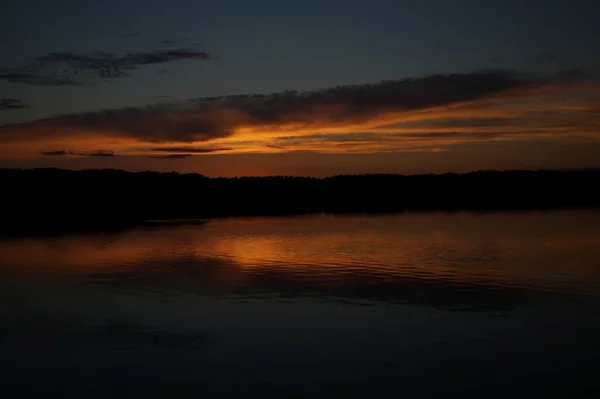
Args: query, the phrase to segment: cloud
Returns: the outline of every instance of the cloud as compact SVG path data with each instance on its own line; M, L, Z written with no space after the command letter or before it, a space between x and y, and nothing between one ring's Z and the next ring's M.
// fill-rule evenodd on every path
M10 98L3 98L5 99L0 99L0 111L12 110L19 109L24 109L32 107L30 105L25 103L18 99Z
M315 141L340 142L374 141L381 140L382 136L376 133L368 132L348 132L350 133L317 134L313 134L294 136L284 136L275 138L279 141L289 144L300 141Z
M89 152L77 152L70 150L53 150L49 151L43 151L41 155L48 156L61 156L72 155L79 156L100 157L111 157L116 156L115 151L105 150L97 150Z
M205 148L183 147L159 147L157 148L151 148L150 151L159 152L183 153L210 153L215 152L228 151L232 148Z
M96 52L85 54L80 54L68 52L56 52L36 57L27 65L0 68L0 79L8 82L35 85L66 86L87 84L102 79L118 78L131 76L133 72L144 66L161 64L189 60L208 60L214 58L209 54L202 51L194 51L184 48L177 49L157 50L145 52L133 52L122 55L106 52Z
M176 159L189 157L195 154L205 154L230 150L230 148L216 148L212 149L208 148L180 147L160 147L156 148L151 148L145 151L154 152L168 152L171 154L165 155L150 155L149 158ZM82 151L79 152L71 150L51 150L49 151L42 151L42 155L47 156L76 156L99 157L113 157L118 155L114 152L116 151L108 150Z
M233 135L237 128L248 126L278 127L283 125L294 126L322 126L364 122L386 113L406 112L472 101L519 89L525 89L547 84L544 79L522 76L512 71L485 71L460 74L436 75L370 84L341 86L309 92L286 91L272 94L239 95L196 98L181 106L167 107L125 108L60 116L9 128L43 127L50 129L84 130L119 136L132 137L148 142L173 141L185 142L204 141ZM161 58L137 56L138 62L158 62ZM71 55L60 55L65 60ZM169 57L181 56L170 53Z
M158 64L183 60L208 60L212 58L212 56L205 52L192 51L185 49L179 49L175 50L162 50L150 52L142 52L129 54L123 57L122 59L125 64L137 66L142 65Z
M269 94L251 94L196 98L180 103L164 103L135 107L72 114L0 127L0 143L26 141L40 145L46 140L56 146L101 146L115 151L143 155L154 152L206 153L218 151L245 152L269 152L269 148L285 147L289 151L299 150L344 152L408 151L412 147L425 151L464 141L515 139L528 135L569 134L576 130L580 133L598 132L599 122L594 120L596 105L583 98L579 104L576 90L589 90L595 83L579 82L587 76L574 70L549 76L534 76L506 70L493 70L429 76L368 84L339 86L307 92L286 91ZM200 143L211 143L207 148L199 147Z
M96 150L98 151L94 151L85 153L78 153L75 155L81 155L93 157L111 157L116 156L115 152L114 151L106 150Z
M54 150L50 151L46 151L42 152L42 155L47 156L56 156L73 155L73 153L72 151L60 150Z
M590 76L590 74L582 68L570 68L568 69L563 69L558 71L557 76L558 80L565 82L569 82L582 80Z
M198 47L201 43L198 38L188 37L181 37L179 38L164 39L157 42L162 46L172 47L175 46L181 46L189 48L192 47Z
M446 131L442 132L404 133L391 133L383 134L372 132L358 132L323 134L315 134L277 137L277 142L287 146L266 145L271 148L316 149L327 149L338 153L340 148L346 151L360 150L395 151L442 151L438 146L446 144L452 144L457 141L476 141L500 138L510 135L517 136L517 134L508 132L477 132Z
M511 133L501 132L479 132L475 133L471 132L465 132L447 131L445 132L437 132L415 133L401 133L391 134L392 137L400 137L409 139L416 138L435 139L444 138L449 139L464 138L477 139L475 138L484 139L496 137L500 137Z
M60 76L53 72L49 73L40 71L37 73L29 72L25 72L25 69L14 68L12 69L0 69L0 82L2 80L13 83L18 83L43 86L72 86L77 84L72 78Z
M467 118L455 117L453 118L430 118L422 120L417 120L399 123L387 126L383 126L383 128L389 127L407 129L412 127L417 128L421 128L434 129L442 127L447 128L493 127L500 127L518 124L519 121L515 117L511 117Z
M154 156L150 156L147 158L162 159L180 159L192 157L192 154L170 154L168 155Z

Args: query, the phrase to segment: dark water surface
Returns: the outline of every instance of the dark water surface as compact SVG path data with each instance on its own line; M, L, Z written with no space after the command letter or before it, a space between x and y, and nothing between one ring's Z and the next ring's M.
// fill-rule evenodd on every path
M0 352L2 389L15 392L64 393L85 396L118 394L156 396L214 393L281 397L353 395L423 397L458 393L463 396L593 397L599 393L600 329L600 210L485 214L461 213L420 213L378 216L327 216L217 220L202 225L146 227L119 233L2 239L0 243Z

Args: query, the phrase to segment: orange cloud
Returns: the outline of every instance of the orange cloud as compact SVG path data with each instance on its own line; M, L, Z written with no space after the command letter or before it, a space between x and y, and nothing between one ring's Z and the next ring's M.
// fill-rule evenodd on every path
M287 91L268 95L246 95L198 98L183 104L171 104L74 114L0 127L0 155L18 157L63 151L62 155L92 154L100 149L118 154L157 156L155 148L166 148L162 157L183 158L183 154L212 154L225 147L229 153L276 152L295 150L330 152L442 151L447 146L469 141L518 139L524 137L574 134L596 136L599 126L598 105L587 97L598 92L598 86L594 84L581 85L578 74L559 74L549 77L531 77L508 71L486 71L461 74L440 75L371 84L343 86L310 92ZM177 151L184 144L188 151Z

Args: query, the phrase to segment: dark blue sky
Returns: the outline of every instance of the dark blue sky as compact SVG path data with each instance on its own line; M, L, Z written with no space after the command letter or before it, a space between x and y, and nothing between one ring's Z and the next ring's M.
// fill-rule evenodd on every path
M598 64L600 28L597 1L532 0L492 1L470 0L328 0L307 0L295 2L276 0L241 0L207 1L182 0L162 1L107 0L98 2L71 0L4 0L0 17L0 32L5 39L0 52L3 66L18 65L38 56L54 52L84 53L98 51L118 53L164 48L163 40L178 40L177 46L197 46L219 58L210 62L184 62L169 66L177 73L147 77L146 73L121 81L86 89L42 88L0 83L2 97L26 97L41 105L34 114L50 114L55 112L139 104L149 101L153 96L168 95L183 99L197 96L277 91L285 89L315 89L340 84L362 83L435 73L462 72L491 67L525 67L542 52L557 58L551 62L567 65ZM66 97L58 104L52 99L58 94Z
M366 83L443 73L467 73L484 69L513 69L522 72L550 73L574 67L596 72L600 66L600 5L594 0L343 0L307 0L294 2L269 0L232 0L210 1L179 0L161 1L110 0L98 1L60 0L4 0L0 6L0 33L4 39L0 52L0 78L27 70L33 59L54 53L89 54L104 52L118 58L128 53L148 53L178 49L208 53L211 59L174 59L167 62L143 64L128 77L116 79L94 79L86 84L73 86L28 84L11 79L0 79L0 99L16 99L31 106L0 113L0 124L19 123L76 112L135 107L216 95L278 92L286 89L312 90L341 85Z

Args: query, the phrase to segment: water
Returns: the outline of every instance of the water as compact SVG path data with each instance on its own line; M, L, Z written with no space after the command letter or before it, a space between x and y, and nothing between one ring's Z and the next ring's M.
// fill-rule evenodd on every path
M153 395L219 393L281 397L402 394L411 398L450 393L476 397L515 395L587 397L597 392L600 325L600 210L567 211L483 214L463 213L420 213L378 216L327 216L214 220L204 225L148 227L118 233L3 239L0 243L0 349L2 388L15 391L83 395Z

